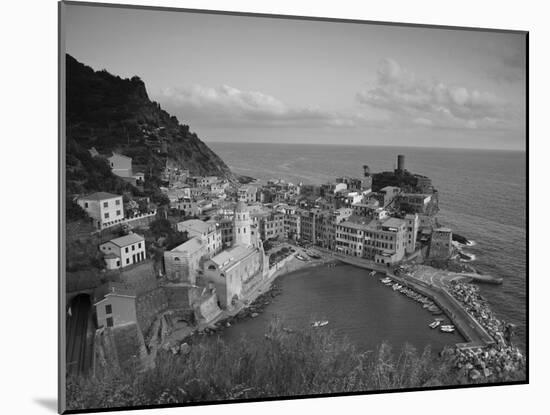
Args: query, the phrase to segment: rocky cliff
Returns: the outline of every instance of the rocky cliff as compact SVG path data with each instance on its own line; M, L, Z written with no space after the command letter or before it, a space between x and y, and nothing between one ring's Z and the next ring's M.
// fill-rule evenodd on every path
M154 181L159 176L167 161L190 170L191 174L202 175L215 175L232 180L236 179L223 161L185 125L162 109L158 103L149 99L144 82L137 76L127 79L123 79L104 70L95 71L67 54L66 58L67 148L67 180L68 192L77 193L85 191L120 191L125 185L111 175L108 169L89 156L88 149L94 147L101 154L109 155L113 150L133 158L134 172L143 171Z

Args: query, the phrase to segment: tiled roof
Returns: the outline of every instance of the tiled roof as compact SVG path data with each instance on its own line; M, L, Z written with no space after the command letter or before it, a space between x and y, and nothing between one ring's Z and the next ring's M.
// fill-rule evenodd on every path
M116 198L122 196L110 193L104 192L98 192L83 196L79 198L82 200L95 200L99 201L104 200Z
M110 240L109 242L113 243L118 246L120 247L124 247L139 242L144 241L144 237L135 233L130 233L130 234L117 238Z
M189 240L174 248L173 248L171 252L195 252L200 249L201 249L203 245L201 240L200 237L195 237L191 239L189 239Z

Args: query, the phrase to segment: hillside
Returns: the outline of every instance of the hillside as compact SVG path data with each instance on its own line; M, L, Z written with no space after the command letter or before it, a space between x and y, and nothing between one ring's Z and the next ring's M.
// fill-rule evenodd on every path
M91 157L87 150L94 146L101 155L110 155L113 150L133 158L134 172L141 171L146 173L146 193L153 193L158 187L158 178L168 159L183 168L189 169L192 175L215 175L232 180L236 179L223 161L185 125L180 124L177 118L162 110L159 104L149 99L144 82L137 75L129 79L123 79L104 70L96 71L66 54L67 150L67 192L69 196L80 193L96 191L121 192L127 190L137 193L135 188L110 173L109 168L103 159Z

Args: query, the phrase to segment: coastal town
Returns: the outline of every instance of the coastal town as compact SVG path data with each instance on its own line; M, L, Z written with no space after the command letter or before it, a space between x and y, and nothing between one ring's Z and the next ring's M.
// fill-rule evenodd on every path
M360 173L355 177L337 177L334 182L315 185L273 179L263 183L247 177L238 182L215 176L197 176L168 159L159 179L166 206L161 207L144 197L102 192L75 196L74 201L85 213L101 260L101 284L67 290L68 370L72 373L86 373L105 366L132 367L142 370L153 367L158 352L188 353L190 336L208 334L228 328L240 318L255 318L277 293L272 287L277 277L302 267L343 262L365 269L366 278L375 278L429 310L435 317L426 327L443 333L458 331L466 341L456 345L457 364L466 368L471 381L490 379L494 371L515 371L522 365L523 357L512 341L513 328L495 318L471 281L501 283L497 277L479 274L461 260L460 244L468 241L437 222L439 196L429 177L409 172L406 168L404 155L399 155L394 169L377 173L370 171L368 165L358 166ZM122 154L102 155L92 148L89 156L106 159L113 174L139 189L147 178L145 173L133 171L132 159ZM160 223L169 228L162 237L150 231ZM329 321L311 321L314 328L328 325Z

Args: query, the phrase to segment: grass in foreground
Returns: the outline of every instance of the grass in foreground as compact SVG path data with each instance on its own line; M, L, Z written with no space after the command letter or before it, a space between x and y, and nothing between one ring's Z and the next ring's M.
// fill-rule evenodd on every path
M227 346L222 340L206 341L193 345L188 355L159 354L155 369L142 373L108 369L97 372L95 377L81 378L69 378L67 385L67 405L69 409L100 408L223 400L261 398L423 387L475 383L468 379L467 372L457 369L452 354L446 353L441 357L432 353L428 347L421 354L409 345L405 345L400 352L394 354L388 344L383 344L374 352L362 353L346 340L338 338L330 331L312 329L291 333L284 332L280 323L274 323L262 343L249 343L244 339L236 345ZM519 381L525 379L525 373L513 373L491 377L491 382ZM489 379L480 379L479 383L487 383Z

